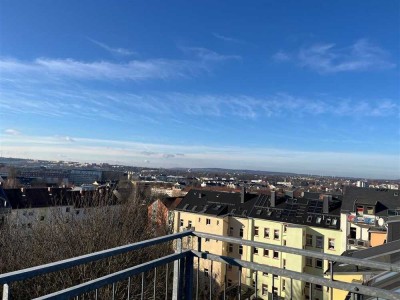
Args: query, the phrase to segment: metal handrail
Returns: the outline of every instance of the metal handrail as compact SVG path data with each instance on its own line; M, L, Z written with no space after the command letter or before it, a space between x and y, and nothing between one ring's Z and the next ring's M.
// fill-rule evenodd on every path
M100 251L76 257L55 262L24 269L3 274L0 275L0 284L4 284L16 281L23 280L47 273L58 271L86 263L88 263L113 256L124 253L158 244L187 236L192 235L192 231L188 230L183 232L172 234L143 241L122 246Z

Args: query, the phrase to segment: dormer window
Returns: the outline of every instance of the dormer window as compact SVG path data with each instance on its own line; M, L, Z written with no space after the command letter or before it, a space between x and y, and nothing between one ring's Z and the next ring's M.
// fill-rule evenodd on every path
M367 206L367 214L370 215L374 215L374 207L372 206Z
M364 212L364 206L358 205L360 206L357 206L356 210L356 214L360 216L363 216Z

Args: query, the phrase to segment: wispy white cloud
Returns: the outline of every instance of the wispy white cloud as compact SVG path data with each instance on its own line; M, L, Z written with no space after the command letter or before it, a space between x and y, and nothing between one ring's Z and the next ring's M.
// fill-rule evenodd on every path
M282 62L289 61L291 58L289 54L283 51L279 51L272 56L273 60L274 60L278 62Z
M20 135L21 133L20 131L16 129L8 128L9 129L5 129L4 132L4 133L8 135L12 135L17 136L15 135Z
M242 56L236 55L232 55L220 54L216 52L206 48L200 47L180 47L180 49L189 54L191 54L197 57L202 61L206 62L210 61L214 62L232 60L240 60Z
M366 39L359 39L351 45L347 47L341 48L333 43L325 43L315 44L308 47L303 47L296 53L278 52L274 54L273 59L279 61L293 61L301 66L315 71L321 73L332 73L358 71L377 70L391 69L396 67L396 63L392 62L390 55L388 52Z
M224 55L205 48L195 47L183 47L181 49L191 57L187 59L162 59L132 60L128 62L119 63L108 61L81 61L70 59L38 58L32 61L23 61L15 59L5 58L0 59L0 68L2 71L3 81L13 82L22 79L24 83L33 82L40 76L41 82L45 79L53 82L64 78L84 80L102 80L106 81L115 80L127 80L138 81L154 79L163 79L186 78L196 76L204 72L209 72L215 67L215 63L231 60L241 59L238 55Z
M44 90L33 85L32 89L39 91L36 95L19 94L17 89L9 88L0 92L0 114L17 114L42 115L48 117L75 117L92 120L101 118L118 122L130 122L134 119L147 124L160 125L164 117L175 118L178 109L182 116L191 116L195 117L206 116L213 119L218 118L230 118L248 120L253 120L261 118L276 118L284 116L306 117L311 116L351 117L388 118L398 118L400 114L400 105L398 101L393 99L346 99L324 96L314 98L298 97L288 94L281 93L256 97L247 95L175 93L171 92L155 93L136 93L92 90L83 88L74 92L66 88L65 92Z
M88 38L88 40L112 54L113 54L124 56L128 56L135 55L138 53L122 48L117 48L111 47L106 44L90 38Z
M159 167L217 167L243 169L250 169L330 175L381 178L397 178L400 171L399 166L400 161L398 155L371 153L361 153L322 151L299 151L282 148L221 146L183 145L142 143L114 140L103 140L76 138L76 142L72 145L68 143L60 143L57 137L35 136L24 136L23 135L3 138L2 149L4 156L44 159L53 159L57 160L61 157L67 157L72 160L84 162L109 162L114 163L117 156L120 163L138 165L144 164ZM146 151L158 153L149 160ZM365 164L366 161L379 161L379 165L375 164ZM308 162L304 166L304 161Z
M225 42L235 43L239 43L241 44L245 43L244 41L236 38L230 37L214 32L213 35L216 38L221 40Z

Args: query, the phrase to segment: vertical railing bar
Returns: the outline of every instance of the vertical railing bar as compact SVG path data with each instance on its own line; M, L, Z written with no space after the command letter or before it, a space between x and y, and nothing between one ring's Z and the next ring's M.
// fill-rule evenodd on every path
M226 276L227 272L227 266L225 263L225 270L224 283L223 298L223 300L226 300L226 292L227 278L227 274Z
M167 262L166 267L166 276L165 289L166 291L165 296L165 300L169 299L168 298L168 279L169 275L168 273L169 269L169 265Z
M141 300L144 300L144 272L142 272L142 276L141 289Z
M290 278L290 300L293 300L293 280L294 279Z
M99 299L98 298L98 289L96 289L95 292L95 300Z
M112 288L112 299L115 300L115 283L113 283Z
M255 296L256 300L258 296L257 290L259 289L257 289L258 285L258 271L254 271L256 272L255 277Z
M211 259L211 264L209 278L210 278L209 282L210 284L209 295L209 299L212 300L212 287L213 271L213 262Z
M334 280L333 261L330 260L329 262L330 274L330 280L332 281ZM330 295L330 300L333 300L333 288L331 287L329 287Z
M154 271L154 283L153 290L154 300L156 299L156 287L157 273L157 269L155 266Z
M9 300L11 298L10 295L11 294L10 291L10 287L6 282L3 286L3 292L2 299L5 300Z
M200 267L200 257L197 258L197 259L196 282L196 300L200 299L199 298L199 285ZM200 251L201 251L201 237L197 237L197 250Z
M128 277L128 285L127 296L127 300L131 299L130 298L130 291L131 281L131 277Z
M275 283L275 277L273 273L272 276L272 299L275 299L274 291Z
M242 272L242 268L243 267L239 266L239 270L238 275L239 273L238 288L238 299L241 300L241 280Z

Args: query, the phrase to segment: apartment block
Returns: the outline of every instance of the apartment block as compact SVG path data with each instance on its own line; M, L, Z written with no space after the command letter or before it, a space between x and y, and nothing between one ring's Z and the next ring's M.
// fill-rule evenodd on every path
M235 237L265 243L339 255L346 249L343 233L340 229L340 216L341 200L328 195L320 199L292 198L286 195L278 195L273 191L268 195L262 194L258 195L246 193L243 189L241 193L231 193L191 190L176 208L175 215L175 233L192 227L197 231ZM277 251L227 243L219 241L209 241L203 240L202 249L209 252L280 268L324 276L324 272L328 269L328 262L317 259L303 257L293 254L282 253ZM274 295L283 299L290 297L289 291L293 291L298 299L310 299L307 283L280 277L275 275L249 270L242 270L241 283L254 293L255 288L260 299L271 299ZM217 285L221 290L225 284L228 291L238 285L238 270L233 267L226 267L218 263L214 263L213 274ZM319 286L314 286L312 299L329 299L328 291ZM200 262L200 272L209 276L211 267L209 262ZM196 240L186 247L197 247Z

